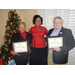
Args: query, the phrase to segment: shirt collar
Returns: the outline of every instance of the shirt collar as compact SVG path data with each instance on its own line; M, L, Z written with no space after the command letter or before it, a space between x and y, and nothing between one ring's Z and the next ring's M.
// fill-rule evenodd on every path
M41 26L42 25L38 26L36 26L34 27L40 28Z
M61 26L61 28L56 30L54 27L55 32L56 31L63 29L62 28Z

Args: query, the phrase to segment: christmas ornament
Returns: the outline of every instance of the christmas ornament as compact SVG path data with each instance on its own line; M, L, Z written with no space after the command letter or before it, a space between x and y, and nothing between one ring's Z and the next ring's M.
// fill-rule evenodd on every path
M7 24L6 27L8 26Z
M6 38L7 37L7 33L5 36L2 37Z
M9 19L12 20L12 18Z
M12 25L12 23L9 24Z
M7 35L8 36L9 36L8 32Z
M12 31L9 31L9 33L12 33Z
M5 50L8 51L8 48Z
M3 60L4 59L0 58L0 65L3 65Z
M7 41L7 39L4 40Z
M2 36L5 38L7 36Z

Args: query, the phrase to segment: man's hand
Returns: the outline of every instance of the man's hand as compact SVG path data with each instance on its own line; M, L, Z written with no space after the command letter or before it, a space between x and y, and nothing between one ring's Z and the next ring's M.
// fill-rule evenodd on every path
M58 52L62 51L61 50L58 46L57 48L52 49L55 50Z

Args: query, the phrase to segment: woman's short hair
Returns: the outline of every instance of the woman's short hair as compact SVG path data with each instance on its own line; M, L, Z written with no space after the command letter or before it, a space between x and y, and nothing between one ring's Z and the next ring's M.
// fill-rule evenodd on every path
M35 24L36 19L39 17L41 20L41 26L43 23L43 18L39 15L34 15L33 20L33 24Z
M18 24L18 28L20 24L24 24L25 26L27 25L23 22L21 22Z

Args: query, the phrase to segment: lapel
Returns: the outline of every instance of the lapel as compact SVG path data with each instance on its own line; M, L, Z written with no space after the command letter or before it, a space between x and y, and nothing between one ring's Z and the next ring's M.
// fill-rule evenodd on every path
M17 36L18 34L17 39L19 40L23 40L24 39L20 34L18 31Z
M51 36L50 35L54 29L54 28L50 30L47 36Z
M63 26L58 35L59 36L63 36L64 29Z

